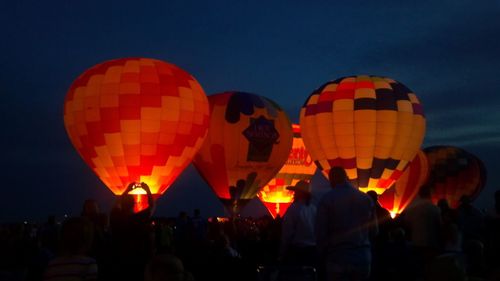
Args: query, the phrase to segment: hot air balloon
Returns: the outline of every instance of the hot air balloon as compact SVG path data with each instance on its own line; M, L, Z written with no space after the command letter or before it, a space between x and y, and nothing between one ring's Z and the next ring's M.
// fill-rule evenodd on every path
M303 106L300 113L300 123L304 142L316 165L327 175L330 168L336 166L343 167L354 186L365 192L374 189L379 195L388 188L400 177L410 161L414 158L422 143L425 130L425 120L422 107L417 97L412 91L402 84L389 78L373 76L352 76L342 78L326 83L310 95Z
M430 175L427 184L431 189L431 197L434 204L440 199L447 199L450 207L454 208L458 207L461 197L466 195L472 200L476 198L485 186L487 173L484 165L480 159L474 155L460 148L451 146L434 146L423 149L426 154L429 164Z
M388 189L378 197L378 200L382 206L390 212L392 218L402 213L405 209L412 201L418 193L421 186L427 181L429 173L427 158L424 152L420 150L399 179Z
M83 159L106 186L116 195L122 194L129 184L145 182L149 187L154 196L164 193L190 162L206 137L209 123L209 106L207 98L200 84L188 73L176 66L159 60L143 58L124 58L104 62L87 70L74 81L67 94L64 105L64 123L71 142ZM141 193L146 193L141 189L135 189L136 212L145 206Z
M291 124L285 112L274 102L267 98L253 94L241 92L226 92L209 96L210 108L210 127L207 139L195 157L193 163L202 176L225 206L231 215L237 214L246 203L255 197L257 193L279 170L288 158L292 143L292 133Z
M292 125L293 135L293 141L292 148L289 154L287 161L271 181L270 181L261 189L257 195L275 219L278 214L282 217L293 200L293 191L287 190L287 186L294 185L301 180L310 181L314 174L317 168L306 149L301 138L300 127L297 123Z

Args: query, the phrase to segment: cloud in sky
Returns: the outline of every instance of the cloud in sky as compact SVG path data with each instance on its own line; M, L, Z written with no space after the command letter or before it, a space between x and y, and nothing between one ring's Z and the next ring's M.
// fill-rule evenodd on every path
M429 144L452 144L458 146L464 146L482 144L489 144L500 148L500 117L500 113L497 106L493 105L473 107L465 107L445 109L427 114L427 122L428 126L425 142Z

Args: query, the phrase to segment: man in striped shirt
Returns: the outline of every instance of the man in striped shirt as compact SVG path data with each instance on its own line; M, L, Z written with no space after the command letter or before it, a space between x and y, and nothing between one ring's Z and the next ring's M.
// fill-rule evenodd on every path
M50 261L44 275L44 281L63 281L97 280L97 275L98 271L96 262L93 258L86 256L92 242L93 234L92 224L86 219L81 217L67 219L64 223L61 230L60 253L56 258Z

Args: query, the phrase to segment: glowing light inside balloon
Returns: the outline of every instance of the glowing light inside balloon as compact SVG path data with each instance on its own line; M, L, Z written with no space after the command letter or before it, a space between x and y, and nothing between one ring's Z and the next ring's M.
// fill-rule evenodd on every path
M354 186L365 192L373 190L380 194L390 187L402 174L409 162L414 158L422 143L425 131L425 119L422 106L414 93L404 85L390 78L371 76L352 76L341 78L327 83L316 90L308 97L300 112L300 121L304 142L315 163L327 176L330 169L335 166L343 167Z
M294 185L301 180L310 181L316 170L317 169L305 147L301 137L300 127L297 123L292 125L293 133L293 142L291 151L286 162L277 174L257 195L269 211L273 217L282 216L285 214L287 209L293 201L293 192L286 189L285 187Z
M428 179L429 171L427 158L424 152L420 150L410 164L406 169L403 174L395 183L395 184L378 197L378 200L382 206L390 212L397 214L401 214L417 195L420 188Z
M188 73L176 66L159 60L142 58L125 58L108 61L97 65L87 70L74 81L67 93L64 105L64 123L71 142L82 158L103 183L116 195L122 194L130 183L145 182L150 188L153 194L163 194L191 161L194 155L201 146L207 134L209 118L209 107L207 97L198 82Z
M239 92L227 92L209 96L211 114L210 123L210 128L207 139L193 160L194 165L231 215L237 214L248 202L254 198L259 190L276 174L286 161L292 145L292 131L291 124L285 112L273 101L265 97L249 93Z

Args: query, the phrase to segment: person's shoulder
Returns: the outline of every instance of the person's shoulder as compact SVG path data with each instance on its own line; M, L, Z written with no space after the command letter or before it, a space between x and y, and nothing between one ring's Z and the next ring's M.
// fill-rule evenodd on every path
M364 192L363 192L356 188L352 187L353 193L361 200L365 201L367 203L371 203L369 204L374 205L373 199L367 194Z
M97 263L95 262L97 261L93 258L88 256L74 255L76 256L63 256L57 257L53 259L49 262L49 265L54 266L64 264L64 265L73 264L88 265Z
M320 203L323 202L325 202L331 200L337 196L338 192L339 191L334 188L332 189L331 189L322 195L321 200L320 198Z
M316 212L317 210L317 206L315 204L311 203L309 204L303 204L301 208L301 210L304 210L306 212Z

